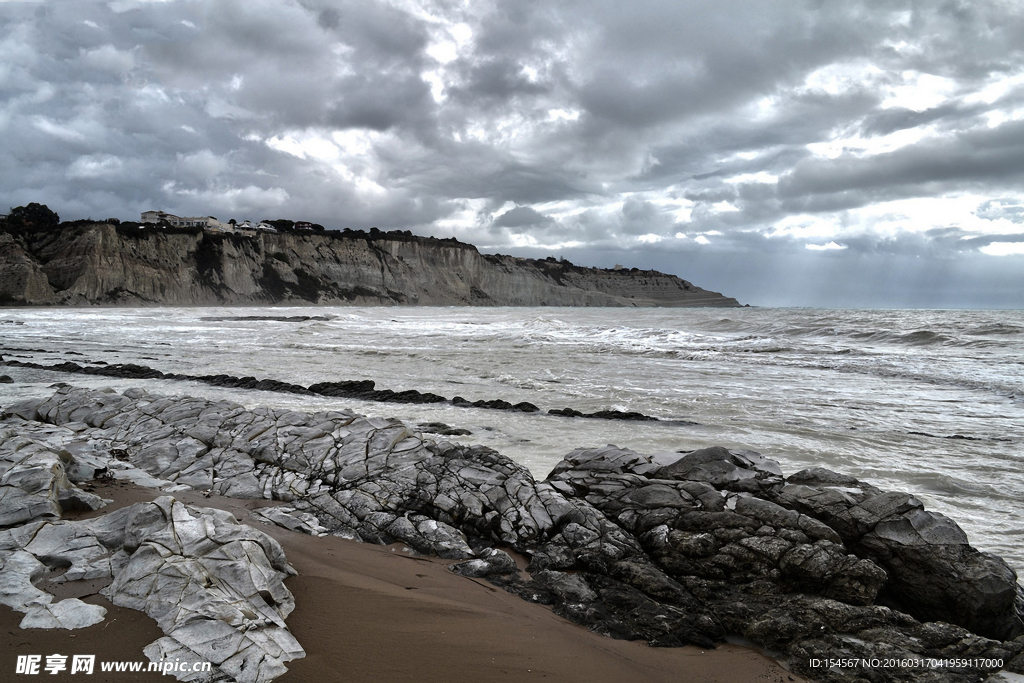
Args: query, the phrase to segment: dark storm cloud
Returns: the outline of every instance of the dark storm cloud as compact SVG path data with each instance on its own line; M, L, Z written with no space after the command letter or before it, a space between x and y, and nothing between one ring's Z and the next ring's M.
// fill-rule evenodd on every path
M517 206L503 213L494 220L494 225L498 227L504 227L519 228L529 226L544 225L552 222L550 218L541 214L530 207L521 206Z
M855 190L892 189L901 186L916 186L928 183L967 183L993 180L1013 185L1024 173L1024 121L1008 123L993 129L974 131L867 158L844 156L834 160L804 160L794 166L792 171L780 181L780 195L784 197L803 196ZM913 193L913 188L902 192Z
M482 99L500 102L508 102L520 96L533 96L550 92L550 85L531 81L523 72L521 64L514 60L497 58L477 63L470 62L462 64L461 80L465 84L451 89L451 96L460 100L471 106Z
M8 206L43 200L66 217L134 216L146 209L247 218L290 217L337 227L397 228L458 237L510 252L516 244L566 245L633 265L715 263L707 277L729 274L740 291L755 291L750 279L804 267L821 277L823 264L907 258L943 264L949 272L1006 278L1007 268L978 266L1024 258L987 256L993 244L1018 245L1024 221L1024 14L1012 2L713 3L665 0L629 4L607 0L460 4L439 1L197 0L192 1L0 3L0 129L6 152L0 180ZM974 264L964 271L949 270L955 258Z

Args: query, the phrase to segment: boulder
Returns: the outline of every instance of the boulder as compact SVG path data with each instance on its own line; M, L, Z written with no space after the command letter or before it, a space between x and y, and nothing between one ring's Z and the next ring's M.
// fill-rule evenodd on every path
M945 621L959 625L988 638L1007 640L1024 634L1024 618L1019 600L1024 591L1017 582L1017 575L1002 559L975 549L968 544L966 534L950 519L938 513L915 509L903 515L893 516L877 524L858 544L859 551L885 567L890 577L887 594L906 611L924 621Z
M733 451L720 447L711 447L690 452L675 462L662 468L655 473L656 478L705 482L719 489L755 492L777 486L782 484L782 471L777 462L752 451Z

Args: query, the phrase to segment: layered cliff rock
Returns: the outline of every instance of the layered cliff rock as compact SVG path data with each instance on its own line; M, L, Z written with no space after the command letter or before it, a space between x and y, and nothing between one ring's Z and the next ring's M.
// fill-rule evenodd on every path
M568 306L739 306L737 300L702 289L678 277L654 271L589 269L565 262L480 254L474 246L449 239L425 238L397 232L260 233L254 236L94 224L68 225L48 230L0 232L0 305L137 305L290 304Z

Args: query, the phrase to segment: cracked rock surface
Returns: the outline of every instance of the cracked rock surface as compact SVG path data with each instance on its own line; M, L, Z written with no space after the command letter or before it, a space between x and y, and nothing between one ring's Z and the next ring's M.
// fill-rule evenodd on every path
M248 683L270 681L286 671L285 662L305 655L301 647L288 630L284 620L294 607L294 600L282 580L293 573L277 541L220 510L188 506L167 495L80 522L60 519L65 510L102 508L106 501L77 487L72 480L91 480L99 473L115 471L134 481L150 481L174 488L174 484L134 470L129 464L114 470L118 457L78 438L83 431L70 422L72 429L8 424L0 427L1 514L8 528L0 530L0 602L24 613L21 628L82 628L104 621L107 609L71 597L59 601L39 585L95 580L105 586L100 592L114 604L143 611L156 621L165 635L144 650L153 661L165 658L214 664L212 672L180 674L187 681L231 680Z
M151 395L137 388L121 394L63 387L52 396L7 407L0 434L59 445L68 455L66 468L85 473L107 467L114 476L150 477L165 490L189 487L228 496L285 500L289 507L259 513L262 520L313 534L330 534L376 543L403 542L417 551L457 560L452 571L489 581L598 632L667 647L693 643L707 648L729 636L740 636L773 650L797 672L824 681L980 681L1000 668L1024 674L1024 594L1012 569L1001 559L974 549L954 521L927 510L909 493L889 492L829 470L809 469L786 477L777 463L757 453L715 447L692 452L647 455L611 446L573 451L541 482L514 461L489 449L429 438L397 421L363 417L347 411L307 413L261 408L250 410L229 402ZM204 658L220 657L222 671L238 680L266 680L241 653L259 646L269 662L293 652L282 623L291 605L268 577L287 574L287 566L272 547L228 529L229 520L162 499L137 515L123 539L110 545L115 529L94 522L97 543L119 549L106 560L118 575L106 592L153 615L162 625L182 618L189 624L154 644L162 654L186 648ZM1000 660L988 668L810 670L809 659L916 658ZM254 568L229 578L242 594L261 598L235 610L235 594L201 597L190 595L205 567L246 558ZM83 540L86 557L72 569L102 572L104 559ZM149 600L157 576L187 601ZM167 527L194 530L194 541L178 543ZM52 506L18 503L14 509L52 514ZM512 551L530 561L525 574L517 568ZM41 487L15 485L26 495L39 495Z

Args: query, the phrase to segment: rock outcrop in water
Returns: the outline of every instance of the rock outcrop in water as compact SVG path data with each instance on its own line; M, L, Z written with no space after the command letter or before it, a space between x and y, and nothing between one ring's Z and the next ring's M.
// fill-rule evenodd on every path
M739 306L736 300L695 286L675 276L654 271L589 269L553 259L539 260L480 254L473 246L450 239L425 238L397 232L261 233L255 236L207 233L201 230L145 228L96 224L71 225L45 230L0 232L0 305L192 305L289 303L293 304L559 306Z
M5 361L6 366L31 368L59 372L122 378L179 380L200 382L214 386L298 394L351 398L359 400L409 404L426 404L449 403L458 407L531 413L541 411L536 405L527 402L511 403L502 399L481 399L472 402L458 395L450 399L431 392L422 392L412 389L397 391L389 389L376 389L374 380L347 380L315 383L309 387L267 378L239 377L224 374L212 375L192 375L177 373L165 373L150 367L131 363L123 364L83 365L70 361L48 365L27 361L12 360ZM658 418L637 412L608 409L586 413L571 408L549 409L548 414L564 417L635 421L659 421ZM92 364L97 361L82 361Z
M52 396L8 407L0 424L5 462L0 501L13 501L14 540L27 525L54 524L62 499L93 505L89 497L66 493L71 483L106 472L170 492L185 486L229 496L284 500L290 505L260 519L315 534L329 533L375 543L403 542L420 552L458 560L452 571L486 579L531 601L551 604L560 615L602 633L668 647L690 643L708 647L728 636L741 636L777 652L794 670L822 681L979 681L998 668L1024 674L1024 591L1004 561L972 548L957 524L904 493L888 492L834 472L814 468L785 477L777 463L754 452L711 448L684 454L646 455L611 446L573 451L540 483L523 467L488 448L428 439L398 421L367 418L345 411L314 413L245 408L228 402L155 396L137 388L120 393L63 388ZM104 548L120 548L99 571L110 565L112 600L121 594L124 559L140 544L111 538L95 530L122 524L80 523ZM149 512L132 512L146 520L175 519L175 504L164 498ZM859 664L814 667L813 661L947 662L861 668ZM6 564L32 549L9 539L0 546ZM22 455L32 453L51 474L27 475ZM286 574L284 560L264 546L269 565ZM529 557L527 572L519 572L507 550ZM287 595L264 602L287 614ZM185 649L193 647L170 626L164 631ZM292 652L277 639L272 652ZM249 622L225 620L235 630ZM275 616L256 609L277 628Z

